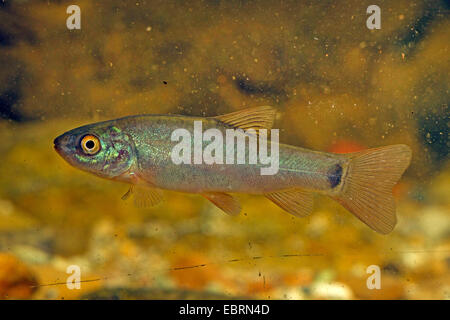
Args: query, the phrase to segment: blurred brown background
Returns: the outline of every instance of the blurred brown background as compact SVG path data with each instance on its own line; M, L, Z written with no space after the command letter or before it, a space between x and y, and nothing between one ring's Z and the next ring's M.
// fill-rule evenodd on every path
M450 34L449 6L447 1L377 1L381 11L381 30L366 29L366 8L373 3L366 1L134 1L4 1L0 6L0 298L223 298L244 297L279 299L379 299L448 299L450 286L450 171L448 159L449 44ZM314 213L305 220L291 217L261 197L240 195L245 213L235 218L228 217L198 196L166 192L166 203L151 209L138 209L119 199L128 186L99 179L68 166L53 150L52 138L79 125L138 113L166 113L210 116L264 104L274 105L280 112L276 123L282 142L322 151L345 152L402 142L413 148L413 163L394 191L398 201L398 227L388 236L377 235L332 200L317 196ZM100 279L82 285L82 290L68 290L65 285L41 286L65 281L67 265L80 265L83 279ZM66 7L76 3L81 9L81 30L66 29ZM382 290L367 290L367 267L374 264L382 269ZM201 264L207 266L183 270L173 268ZM305 254L310 256L285 258L284 254ZM229 259L245 259L230 264Z

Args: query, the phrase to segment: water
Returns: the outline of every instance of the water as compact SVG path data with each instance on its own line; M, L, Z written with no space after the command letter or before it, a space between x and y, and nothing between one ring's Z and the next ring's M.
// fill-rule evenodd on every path
M67 2L11 1L0 4L0 161L0 279L9 279L11 266L19 280L14 290L0 287L1 297L65 299L87 297L157 298L213 298L314 299L318 298L369 299L449 299L450 246L448 133L449 33L448 5L443 1L377 1L381 11L381 29L368 30L366 6L358 1L316 3L293 1L276 2L214 1L192 2L165 1L93 3L89 1L76 1L81 10L81 29L67 30ZM272 105L279 111L275 127L280 129L280 142L322 151L345 152L398 143L408 144L413 150L413 162L395 189L398 223L393 232L384 236L373 232L338 204L322 196L316 196L313 215L302 219L290 216L261 196L239 195L244 210L239 217L228 217L200 196L165 191L166 202L156 207L143 209L121 199L128 186L97 178L69 166L54 152L52 142L56 136L79 125L133 114L152 113L212 116L259 105ZM69 290L65 284L68 266L80 266L81 290ZM367 280L379 266L382 288L369 290Z

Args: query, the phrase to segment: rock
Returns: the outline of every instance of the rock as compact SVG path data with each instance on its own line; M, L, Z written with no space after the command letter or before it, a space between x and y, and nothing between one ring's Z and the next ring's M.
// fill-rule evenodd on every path
M37 287L38 283L33 274L26 265L11 254L4 253L0 253L0 299L27 299L31 298Z
M419 219L419 222L423 231L429 239L438 240L446 235L450 234L450 221L448 213L448 208L443 207L433 206L424 209Z
M335 282L328 283L320 282L313 285L312 290L311 289L313 298L318 299L331 299L348 300L353 298L353 293L351 288L347 285L343 283Z

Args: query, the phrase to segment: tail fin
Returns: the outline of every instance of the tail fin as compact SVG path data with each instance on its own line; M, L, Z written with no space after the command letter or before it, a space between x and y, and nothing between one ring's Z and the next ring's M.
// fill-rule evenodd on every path
M386 234L392 231L397 221L395 211L395 201L392 193L392 189L408 166L410 162L412 153L410 148L405 145L392 145L389 146L366 150L359 152L348 154L350 161L345 179L344 180L342 190L339 194L333 197L347 209L371 228L379 233Z

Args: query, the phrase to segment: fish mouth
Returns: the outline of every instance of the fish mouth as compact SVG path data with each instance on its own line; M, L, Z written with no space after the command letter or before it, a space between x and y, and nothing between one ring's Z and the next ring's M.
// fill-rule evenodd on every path
M59 146L57 142L57 138L55 138L53 142L53 148L56 149L54 150L58 152L59 150Z
M54 148L56 152L60 153L61 149L59 141L61 136L60 136L56 138L55 138L53 142L53 148Z
M62 158L64 154L63 153L61 149L58 145L54 144L54 145L53 147L56 152L57 152Z

